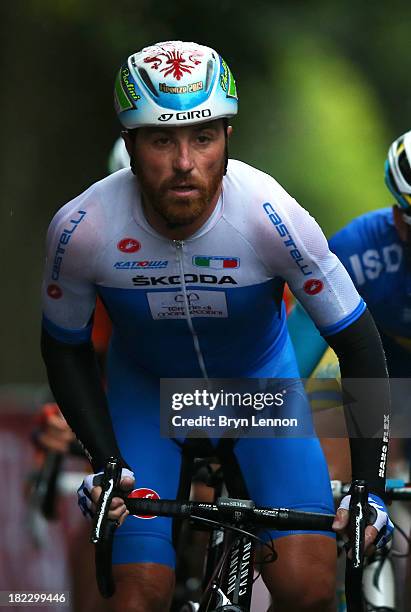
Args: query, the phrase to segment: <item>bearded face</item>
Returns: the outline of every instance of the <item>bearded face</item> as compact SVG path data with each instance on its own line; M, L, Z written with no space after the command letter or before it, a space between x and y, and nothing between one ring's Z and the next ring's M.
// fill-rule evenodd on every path
M169 227L188 226L207 216L207 210L214 207L220 191L225 168L226 137L222 121L218 120L205 124L172 128L141 128L136 131L133 149L134 170L141 188L146 212L158 215Z

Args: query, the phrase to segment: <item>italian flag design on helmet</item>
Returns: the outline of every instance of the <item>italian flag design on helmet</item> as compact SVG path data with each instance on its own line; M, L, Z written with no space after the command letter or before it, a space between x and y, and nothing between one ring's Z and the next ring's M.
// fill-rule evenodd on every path
M199 123L225 117L231 117L237 114L238 100L234 78L226 62L211 48L190 42L169 41L157 43L130 56L117 75L114 94L115 106L120 121L125 128L131 129L143 126L178 126Z

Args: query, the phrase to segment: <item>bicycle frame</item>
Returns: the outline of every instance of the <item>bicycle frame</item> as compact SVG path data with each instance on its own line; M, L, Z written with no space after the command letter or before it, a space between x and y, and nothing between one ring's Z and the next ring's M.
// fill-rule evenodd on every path
M199 612L208 612L215 609L222 610L233 610L244 611L250 609L253 583L253 573L255 550L255 542L246 535L240 535L229 532L225 535L221 561L206 587Z

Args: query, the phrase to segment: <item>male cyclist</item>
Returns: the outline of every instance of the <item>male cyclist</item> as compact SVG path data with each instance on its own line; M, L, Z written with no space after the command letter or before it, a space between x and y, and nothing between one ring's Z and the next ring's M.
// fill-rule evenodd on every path
M393 206L376 210L356 218L332 237L329 242L330 248L341 260L351 277L359 293L365 300L378 328L386 355L388 371L391 378L404 379L392 381L391 386L396 436L403 434L404 438L409 438L409 385L406 379L411 378L411 165L411 130L398 138L390 145L385 166L385 183L397 202ZM391 459L398 460L399 444L392 444Z
M346 268L359 292L365 300L372 314L380 333L386 355L388 370L391 377L409 377L411 373L411 206L411 131L399 137L390 146L385 166L385 179L387 186L396 199L396 203L391 207L380 209L363 215L355 219L332 237L329 243L332 251L336 253Z
M182 446L159 435L159 378L164 377L247 377L298 378L298 370L286 327L282 295L285 280L340 358L343 376L386 378L385 360L378 334L364 303L339 260L332 254L318 225L273 178L241 162L228 159L229 119L237 113L237 93L232 73L225 62L213 49L192 43L173 41L156 44L130 56L121 68L115 86L115 102L132 168L121 170L99 182L59 210L48 229L48 253L43 286L43 325L42 348L52 390L64 415L88 454L96 473L101 470L109 456L120 456L124 466L123 488L142 487L163 498L177 497ZM326 464L316 437L237 440L231 456L241 469L248 495L258 504L331 512L333 507ZM163 611L169 609L173 588L174 553L170 520L163 518L148 520L128 516L121 498L113 499L111 516L119 520L114 546L116 590L114 610ZM264 577L278 611L333 610L335 578L335 542L329 533L275 532L278 561L264 568ZM384 495L383 439L352 440L353 477L367 479L373 494ZM103 390L89 337L96 294L103 300L113 324L106 395ZM380 506L377 524L367 527L367 545L387 526L388 519L383 503L371 495L369 503ZM382 429L387 409L386 393L368 408L376 430ZM87 478L82 489L82 506L90 510L100 491ZM292 398L305 406L299 385L289 387ZM347 519L347 511L334 526L343 529ZM195 291L196 303L191 305L189 297Z
M391 382L397 436L401 434L401 426L405 427L403 435L409 437L409 383L405 380L411 377L411 281L410 251L411 247L411 130L399 137L390 145L385 166L385 182L396 201L395 205L367 213L355 219L333 236L329 241L330 247L343 263L373 316L380 333L386 356L390 377L404 380ZM324 341L301 306L297 305L291 315L289 322L290 333L295 343L301 375L308 378L315 368L318 375L332 378L338 375L338 365ZM348 462L342 440L323 441L329 467L335 478L344 480L348 471ZM390 452L391 468L395 474L398 465L404 471L400 441L392 440ZM301 337L306 341L302 343L297 342Z

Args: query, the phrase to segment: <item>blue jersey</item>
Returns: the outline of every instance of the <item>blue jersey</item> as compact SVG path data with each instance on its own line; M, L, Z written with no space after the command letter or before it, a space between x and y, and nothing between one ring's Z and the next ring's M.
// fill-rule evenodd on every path
M410 375L411 365L411 270L406 261L405 250L394 224L392 208L385 208L362 215L355 219L331 238L329 244L331 249L343 263L372 314L381 334L391 376L401 377Z

